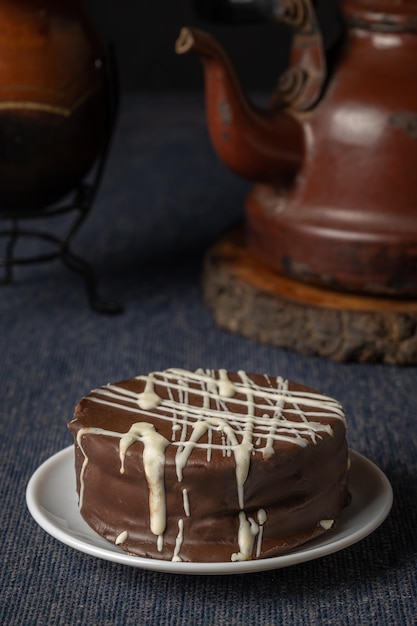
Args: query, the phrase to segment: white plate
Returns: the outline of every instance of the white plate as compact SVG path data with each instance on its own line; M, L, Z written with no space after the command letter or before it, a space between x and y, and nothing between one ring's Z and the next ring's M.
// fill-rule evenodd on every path
M386 518L392 506L393 497L391 485L382 471L364 456L351 451L350 489L352 496L352 502L342 513L338 521L337 528L283 556L243 562L211 563L202 563L174 562L130 556L95 533L83 520L78 510L73 454L73 445L54 455L46 461L35 471L28 484L26 494L26 502L32 516L45 531L63 543L80 551L99 558L135 567L169 573L217 575L249 573L286 567L328 555L345 548L361 540L375 530Z

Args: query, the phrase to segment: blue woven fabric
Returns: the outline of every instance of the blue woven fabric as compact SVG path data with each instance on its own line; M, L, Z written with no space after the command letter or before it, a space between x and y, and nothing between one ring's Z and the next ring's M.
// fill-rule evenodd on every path
M417 368L336 363L261 345L218 328L202 299L200 275L204 249L240 216L247 185L225 170L210 149L201 98L196 96L155 97L126 94L103 184L90 217L76 238L76 251L87 258L97 270L102 294L117 299L126 307L122 316L101 316L89 309L82 281L59 262L18 268L13 284L0 286L1 337L0 392L1 531L2 535L0 623L8 625L189 625L336 625L417 625L416 591L417 463ZM25 489L30 476L42 461L72 442L66 424L78 399L92 388L138 374L173 366L239 369L282 376L311 386L340 399L349 419L349 446L377 463L392 482L395 498L391 515L375 533L350 548L318 560L279 570L239 576L183 576L144 571L100 560L75 551L46 534L32 519L25 505Z

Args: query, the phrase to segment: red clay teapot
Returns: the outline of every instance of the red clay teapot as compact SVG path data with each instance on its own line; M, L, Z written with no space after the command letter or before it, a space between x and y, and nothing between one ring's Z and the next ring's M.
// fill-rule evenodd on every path
M261 109L247 100L224 49L208 33L190 28L183 28L175 46L179 54L196 53L204 66L207 118L212 142L221 159L236 173L256 183L247 198L246 209L247 244L251 252L276 271L300 281L347 292L417 298L417 0L340 0L343 22L342 36L330 56L325 50L319 23L311 0L263 0L240 3L235 0L202 3L213 8L213 15L232 20L247 19L284 21L294 27L290 67L279 80L268 109Z

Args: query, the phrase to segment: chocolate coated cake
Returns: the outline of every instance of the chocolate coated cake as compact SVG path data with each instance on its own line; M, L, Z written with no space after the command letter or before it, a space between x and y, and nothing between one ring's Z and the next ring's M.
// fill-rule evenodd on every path
M179 369L171 369L134 378L94 390L79 402L69 426L75 440L75 467L81 515L96 532L131 554L164 560L207 562L254 559L280 555L333 527L348 497L348 452L344 411L337 401L306 387L275 377L222 370L199 370L192 372Z

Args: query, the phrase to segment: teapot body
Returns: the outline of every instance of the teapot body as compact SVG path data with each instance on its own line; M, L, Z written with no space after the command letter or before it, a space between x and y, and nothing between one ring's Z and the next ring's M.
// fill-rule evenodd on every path
M177 52L196 52L204 64L207 118L213 146L226 165L236 173L255 182L246 202L246 230L249 249L273 270L300 281L342 291L376 295L417 298L417 0L330 0L341 14L338 40L331 51L325 49L322 30L314 0L257 0L241 3L230 0L193 0L196 6L207 18L230 23L271 21L287 23L293 30L288 69L281 75L268 108L261 111L245 97L229 60L214 42L201 33L191 32L178 39Z
M256 185L248 197L246 209L248 241L253 252L278 271L302 281L352 292L417 297L417 30L405 28L401 21L389 27L381 22L383 14L352 12L343 41L340 45L334 66L319 102L311 110L294 113L304 130L304 155L300 169L291 181ZM416 23L406 14L406 18L416 29Z

